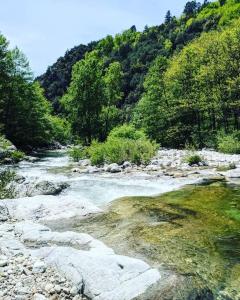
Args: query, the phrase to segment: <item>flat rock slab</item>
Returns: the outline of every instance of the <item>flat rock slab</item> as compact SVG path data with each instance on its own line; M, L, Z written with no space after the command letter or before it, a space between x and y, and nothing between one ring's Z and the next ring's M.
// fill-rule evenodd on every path
M53 232L48 227L35 223L27 221L14 224L4 224L0 225L0 250L4 253L15 255L20 252L24 255L31 255L36 259L44 260L45 264L53 268L75 286L77 290L81 291L86 296L94 300L130 300L143 294L148 288L161 279L159 271L150 267L148 264L141 260L125 256L115 254L114 251L103 243L86 234L71 232ZM36 249L28 249L26 245L28 241L32 242L38 242L49 243L50 247L42 247L36 243L35 246L40 248ZM81 250L80 248L87 245L88 250ZM73 246L61 246L66 243Z
M226 172L225 171L225 176L229 178L240 178L240 168L236 169L230 170Z
M92 253L87 251L77 250L70 247L48 247L35 250L33 254L40 258L44 258L46 263L57 268L67 279L72 281L77 287L83 291L84 295L95 300L130 300L144 293L148 287L160 280L160 273L155 269L151 269L149 265L140 260L124 256L113 254Z
M15 199L9 199L1 201L1 204L5 206L8 210L9 215L14 219L19 220L40 220L45 221L66 219L74 217L83 217L92 214L101 212L101 209L92 204L88 201L83 199L73 199L72 197L64 196L57 196L59 197L42 195L41 196L27 197Z

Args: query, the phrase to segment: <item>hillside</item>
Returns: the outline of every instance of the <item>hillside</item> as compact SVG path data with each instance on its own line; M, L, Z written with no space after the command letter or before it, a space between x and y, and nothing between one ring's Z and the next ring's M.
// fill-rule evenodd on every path
M217 28L221 24L225 24L227 19L231 19L235 17L240 10L238 4L230 4L232 13L227 14L223 8L218 2L210 3L206 1L202 5L194 0L186 4L183 14L180 18L173 17L170 12L167 12L165 22L159 26L150 27L146 27L143 32L138 32L134 26L120 34L118 34L114 37L109 36L97 42L92 42L86 46L82 45L75 47L69 51L54 64L47 69L46 73L39 77L37 79L45 90L45 94L48 99L54 103L54 107L57 112L59 108L58 100L66 92L71 80L71 74L73 65L78 61L84 58L85 53L95 49L103 49L103 55L106 57L107 63L114 61L120 62L124 73L122 90L124 95L120 105L130 105L138 101L143 91L143 84L144 78L153 60L159 55L170 57L177 51L181 50L188 42L201 35L202 32L206 32ZM229 2L222 5L225 7L229 6Z

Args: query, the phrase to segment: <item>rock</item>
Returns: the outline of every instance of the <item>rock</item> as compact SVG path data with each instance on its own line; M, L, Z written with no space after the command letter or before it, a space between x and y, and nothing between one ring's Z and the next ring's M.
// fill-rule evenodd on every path
M207 176L209 177L205 177L201 180L205 183L211 183L220 181L224 181L225 180L225 176L224 176L220 174L214 174L212 175Z
M84 167L91 166L91 162L90 159L82 159L84 160L80 160L78 163L79 166Z
M80 289L84 289L84 294L88 297L95 300L130 300L140 295L145 292L145 290L160 279L160 273L155 269L151 269L148 264L140 260L124 256L110 254L106 254L98 250L94 252L74 249L70 247L47 247L37 250L33 250L33 254L44 259L46 263L56 267L58 271L62 273L76 286ZM84 287L82 284L84 281Z
M66 183L54 183L47 181L43 181L35 184L32 188L32 190L28 196L45 195L56 195L60 194L63 190L69 187L70 186Z
M77 287L75 286L73 286L70 291L70 293L73 297L74 296L78 295L79 291Z
M33 300L47 300L47 299L44 295L36 293L35 295L34 293Z
M7 259L0 259L0 267L5 267L9 264L8 263Z
M79 217L83 217L87 215L101 212L102 210L97 207L93 204L88 201L81 198L80 199L69 196L57 196L59 197L44 195L39 196L18 198L19 199L3 200L2 199L1 204L8 208L10 217L19 220L49 220L60 220L68 218Z
M44 291L50 292L54 289L54 285L50 283L46 284L46 285L44 289L46 290Z
M41 261L36 261L33 266L33 273L43 273L46 271L46 267L47 268L45 263Z
M19 295L23 295L30 294L30 292L28 288L23 286L19 286L21 287L17 287L16 290L16 294Z
M225 176L229 178L240 178L240 168L232 170L230 170L226 172L225 171Z
M86 172L90 174L97 173L101 171L102 169L95 166L89 166L88 168L87 166Z
M108 165L106 169L107 172L114 173L118 173L122 171L121 167L117 164L115 163Z
M13 162L12 158L9 158L7 157L2 160L3 164L13 164Z
M25 160L29 162L34 163L39 160L39 158L32 156L25 156Z
M4 205L3 206L0 202L0 222L6 222L9 218L10 217L9 214L7 207Z
M129 161L125 161L122 166L123 166L124 169L129 168L133 167L132 166L132 165Z
M7 151L16 151L17 150L16 146L12 145L11 145L7 147Z
M147 171L159 171L159 166L157 165L148 165L146 168Z

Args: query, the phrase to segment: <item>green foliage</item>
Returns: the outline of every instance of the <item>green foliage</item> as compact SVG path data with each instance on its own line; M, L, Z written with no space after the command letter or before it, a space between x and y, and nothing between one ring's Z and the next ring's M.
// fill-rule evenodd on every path
M119 114L116 106L122 97L121 84L122 73L120 64L116 62L111 63L106 70L98 51L94 51L86 55L86 58L75 65L73 71L72 81L67 93L62 99L62 103L68 113L69 119L72 125L73 133L82 139L85 144L90 144L93 138L104 140L109 132L115 124Z
M156 143L149 141L141 131L134 130L132 126L124 125L112 130L106 142L104 143L99 143L94 141L88 149L88 153L90 157L92 164L100 165L104 163L116 163L121 164L125 161L129 161L137 164L146 163L153 157L156 151Z
M217 147L219 151L224 153L231 154L240 154L240 145L239 132L236 132L232 134L224 135L223 133L218 136L217 141Z
M69 156L76 162L81 161L79 160L84 159L88 157L88 149L86 147L80 146L75 146L71 148L68 152Z
M5 150L12 145L11 142L4 137L2 136L0 136L0 148L4 150Z
M49 115L48 119L51 125L51 138L53 142L56 141L64 145L64 144L68 144L71 140L71 126L69 122L65 119L55 116Z
M197 147L201 147L214 142L216 134L219 130L224 129L230 132L239 128L239 116L238 111L240 106L239 93L239 61L240 33L239 20L230 27L220 32L209 33L205 34L187 46L178 54L173 57L164 68L162 62L163 58L157 59L151 68L144 84L145 92L142 98L136 108L135 113L134 122L146 132L151 138L155 139L164 146L181 148L187 143L193 144Z
M124 125L114 128L110 133L108 139L128 139L133 140L146 139L146 136L143 131L139 130L136 130L133 125L124 124Z
M52 101L55 111L59 112L59 99L63 96L70 84L72 70L75 63L85 59L85 53L97 50L102 60L107 65L113 62L118 62L121 66L123 74L121 91L123 96L119 103L118 107L132 106L140 99L143 92L143 86L144 78L153 62L158 56L171 57L173 53L179 51L190 41L200 36L202 32L209 31L217 28L221 15L219 15L219 2L209 3L206 0L202 6L198 1L189 1L186 5L182 16L178 19L170 14L169 10L164 23L159 26L149 27L146 26L143 32L137 31L135 26L113 37L109 35L97 42L94 42L86 46L82 45L74 48L66 53L64 57L59 58L57 62L52 66L48 68L47 72L38 78L41 84L45 88L47 98ZM238 18L237 11L235 13L227 14L229 18ZM235 7L235 3L231 3L228 8ZM221 8L225 11L226 4ZM126 115L124 121L128 120Z
M199 165L199 162L200 164L203 160L203 158L199 155L193 152L189 152L187 156L184 159L184 161L190 165L190 166L195 165Z
M197 17L198 21L206 19L214 19L212 18L218 19L218 24L221 25L225 25L232 22L234 20L239 18L240 8L240 4L238 0L221 0L219 1L213 2L206 7L201 11Z
M13 188L9 185L14 179L16 175L15 172L11 171L7 169L3 171L0 171L0 199L11 198L14 196L14 192Z
M17 150L14 151L10 153L10 157L14 163L18 163L19 162L25 158L25 156L24 152Z
M94 140L88 149L88 153L91 161L91 164L96 165L102 165L104 164L107 150L106 144L104 143L100 143Z
M67 93L62 99L62 103L69 115L69 118L72 124L73 133L82 138L86 144L91 143L92 139L97 135L99 126L99 117L101 112L104 90L102 62L99 57L99 54L96 50L91 53L87 54L85 59L77 63L74 67L72 75L72 81Z
M18 48L11 50L8 49L8 44L3 36L0 35L0 110L0 133L2 134L16 146L22 148L29 148L48 145L52 138L52 125L50 119L51 108L49 103L43 95L43 91L38 82L33 82L33 77L27 59Z

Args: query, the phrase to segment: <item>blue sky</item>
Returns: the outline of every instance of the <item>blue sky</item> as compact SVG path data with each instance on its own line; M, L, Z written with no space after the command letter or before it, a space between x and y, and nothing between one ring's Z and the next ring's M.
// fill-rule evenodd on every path
M31 67L36 75L43 73L49 65L55 62L58 57L63 55L67 49L71 49L73 46L99 39L109 34L115 34L136 24L138 30L142 30L146 24L150 26L159 24L163 21L167 10L170 9L173 15L179 15L182 11L187 0L126 0L2 0L0 12L0 30L10 41L12 46L17 45L27 56L30 62Z

